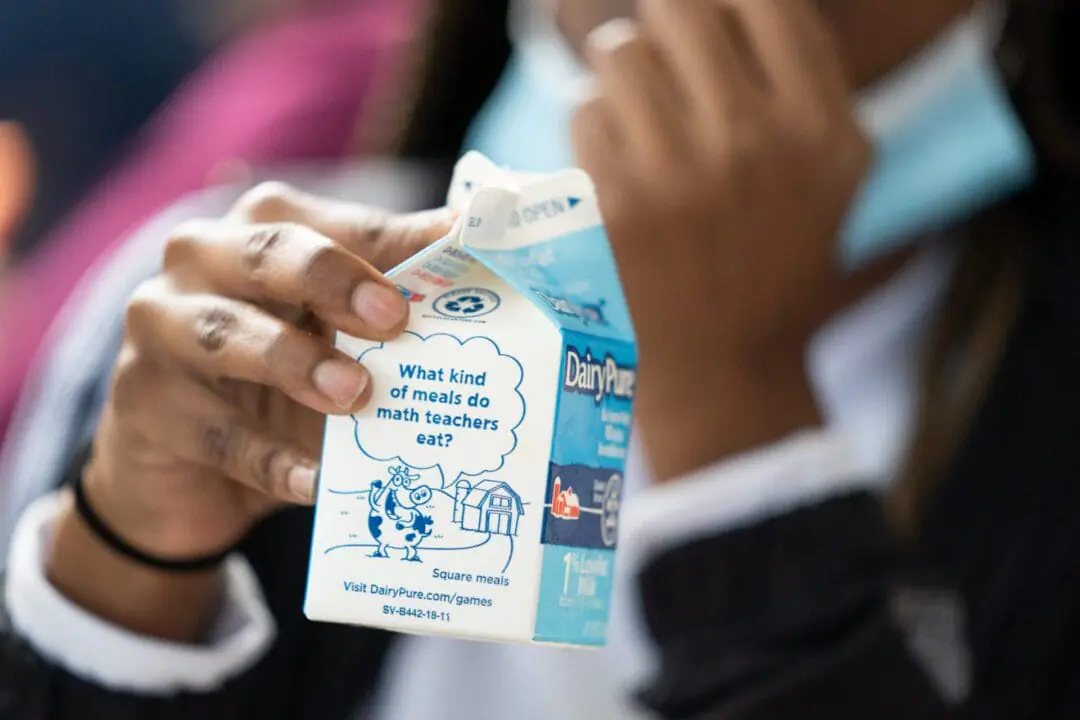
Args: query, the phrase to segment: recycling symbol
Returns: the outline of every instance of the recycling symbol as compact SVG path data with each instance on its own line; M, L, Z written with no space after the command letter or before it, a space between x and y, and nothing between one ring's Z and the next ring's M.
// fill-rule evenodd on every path
M480 297L475 295L467 295L455 300L448 301L444 306L447 311L464 315L476 314L485 308L484 300Z
M433 306L434 310L445 317L461 319L479 317L493 312L500 305L500 299L495 293L481 288L469 288L452 291L441 296L434 301Z

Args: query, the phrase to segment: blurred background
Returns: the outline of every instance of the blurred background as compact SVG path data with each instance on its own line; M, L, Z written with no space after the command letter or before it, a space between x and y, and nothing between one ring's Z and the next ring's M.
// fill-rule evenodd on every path
M398 150L425 32L438 11L438 0L1 0L0 5L0 348L0 437L58 313L90 269L107 259L133 230L180 199L212 188L233 187L236 195L261 177L285 178L302 184L317 183L321 191L405 209L438 201L444 188L422 168L443 166L419 139L416 152ZM505 4L491 3L497 42L505 41ZM472 94L488 92L500 68L497 63L487 73L492 79Z

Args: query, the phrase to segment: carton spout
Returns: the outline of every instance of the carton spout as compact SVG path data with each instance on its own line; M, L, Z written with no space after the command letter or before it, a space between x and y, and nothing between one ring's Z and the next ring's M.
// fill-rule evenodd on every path
M578 169L535 178L501 170L475 152L460 161L447 203L460 213L448 235L389 273L413 309L405 332L390 342L371 341L338 333L336 348L365 365L374 380L369 404L354 414L327 418L304 613L313 620L354 623L400 631L499 641L597 648L606 641L623 473L629 444L636 363L636 343L590 179Z
M487 186L477 190L469 201L465 211L459 220L462 224L459 239L463 246L484 249L498 250L503 248L508 229L520 198L520 193L508 187L494 186Z
M459 215L455 221L447 237L450 238L449 242L458 248L463 246L462 234L466 219L464 215Z

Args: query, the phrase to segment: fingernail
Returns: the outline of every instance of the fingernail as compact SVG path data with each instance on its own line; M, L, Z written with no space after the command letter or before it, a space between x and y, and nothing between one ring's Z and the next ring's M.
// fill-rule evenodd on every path
M433 211L432 220L426 232L429 240L434 241L442 238L452 229L454 224L458 219L461 212L457 209L446 207Z
M616 18L607 21L593 29L588 36L587 43L593 49L603 52L612 52L637 36L639 32L637 23L627 18Z
M286 480L289 491L301 502L309 503L314 500L317 473L315 469L307 466L294 466L288 472Z
M317 365L313 373L313 381L317 389L324 395L341 408L348 409L352 408L358 398L365 388L368 382L368 375L360 366L337 360L328 360Z
M397 290L380 284L376 282L365 282L360 285L353 294L353 307L358 317L375 330L388 331L396 327L407 314L408 308L406 301Z

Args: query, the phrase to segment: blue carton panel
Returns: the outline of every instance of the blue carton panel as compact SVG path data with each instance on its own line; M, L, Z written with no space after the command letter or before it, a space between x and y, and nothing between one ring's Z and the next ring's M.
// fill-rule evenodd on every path
M631 432L631 411L636 375L636 361L633 346L608 339L566 332L560 374L560 391L545 500L542 542L551 544L602 549L615 548L617 541L618 518L622 492L622 478Z
M616 546L623 481L621 469L608 469L577 465L562 465L551 463L545 505L543 543L610 550Z
M546 545L544 551L534 641L583 645L602 645L606 643L611 590L614 573L614 551Z

